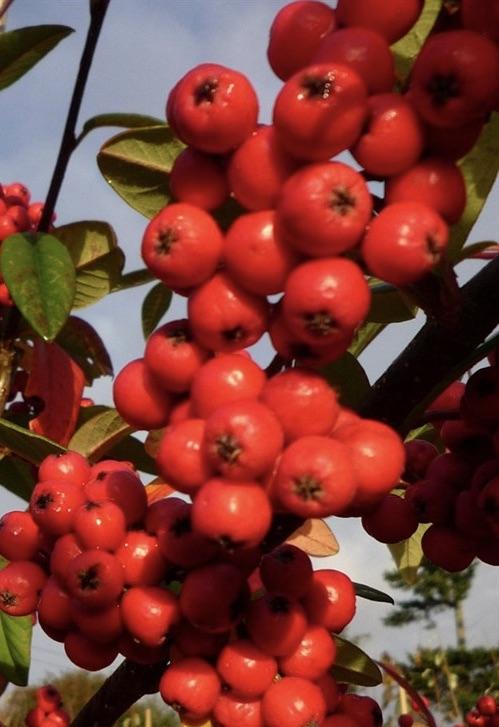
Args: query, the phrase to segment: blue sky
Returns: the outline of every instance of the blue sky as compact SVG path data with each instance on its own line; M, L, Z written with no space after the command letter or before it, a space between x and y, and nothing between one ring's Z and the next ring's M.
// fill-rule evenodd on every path
M249 76L260 97L262 122L270 120L272 101L281 84L272 73L265 58L268 30L276 12L287 3L281 0L112 0L97 50L80 116L80 125L91 116L104 112L129 111L162 117L168 90L187 69L201 62L214 61L236 68ZM88 22L87 3L79 0L16 0L8 13L8 29L46 23L67 24L77 30L23 79L1 93L0 105L0 182L21 181L30 187L34 199L43 199L50 180ZM111 129L92 132L73 156L57 207L59 224L86 219L102 219L111 223L127 256L127 271L142 266L139 251L146 220L124 204L107 186L96 167L95 157L100 145L116 131ZM79 313L95 327L108 346L116 372L129 360L143 354L140 320L140 309L146 287L110 297ZM379 622L388 607L359 600L358 614L350 632L365 635L364 648L375 657L388 648L397 657L419 644L454 643L453 623L448 617L439 617L434 633L410 627L403 632L383 628ZM327 566L344 570L355 580L383 588L382 570L392 567L386 548L366 536L357 521L334 520L333 526L342 550ZM465 611L470 643L488 644L498 628L494 620L499 594L496 576L490 566L480 566L473 593ZM423 321L420 317L413 323L393 326L362 359L371 381L375 380L396 353L408 341ZM46 671L56 672L68 666L61 646L45 638L35 630L31 681L41 680ZM496 232L493 207L497 210L498 187L471 239L493 239ZM101 379L90 394L100 403L110 403L111 379ZM23 506L21 502L1 492L1 512ZM183 314L183 301L177 301L168 315L174 319ZM462 281L478 268L474 262L460 269ZM271 353L260 347L264 361Z

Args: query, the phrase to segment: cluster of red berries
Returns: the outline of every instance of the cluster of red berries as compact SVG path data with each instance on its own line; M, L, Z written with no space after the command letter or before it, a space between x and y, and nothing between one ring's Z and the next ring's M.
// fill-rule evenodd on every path
M27 727L69 727L71 720L69 715L63 708L63 702L59 692L53 685L46 685L37 689L35 693L36 702L36 706L29 711L25 718L25 723Z
M344 353L370 308L370 292L363 270L396 286L409 286L430 271L442 256L448 242L448 226L458 221L467 202L463 176L455 161L472 147L499 95L499 52L492 39L466 27L433 35L417 56L406 94L394 93L394 62L389 45L416 22L423 4L418 0L405 3L399 14L388 12L378 0L362 3L343 0L335 11L321 2L306 0L288 4L277 14L271 29L268 56L273 69L285 82L275 101L272 125L258 126L258 98L248 79L237 71L215 64L201 64L184 75L170 92L165 113L172 129L187 146L173 164L170 185L175 202L162 209L147 226L142 242L142 256L149 269L172 290L188 297L188 314L194 338L207 349L229 352L252 345L268 330L275 349L286 359L333 361ZM224 235L212 214L231 196L244 208ZM374 177L386 182L382 206L373 217L373 199L366 179ZM331 158L349 149L365 173ZM271 306L267 297L283 293Z
M493 695L489 694L480 697L477 701L475 707L466 714L465 719L465 725L455 725L455 727L499 727L499 702Z
M151 429L164 426L156 453L157 467L162 478L175 489L193 498L193 527L198 534L231 547L252 547L260 544L269 530L273 512L288 512L303 518L361 514L374 505L398 483L404 467L405 455L403 444L397 433L383 423L365 419L339 405L335 391L318 372L299 367L288 369L267 378L264 371L245 352L211 355L192 339L188 321L174 321L158 328L148 339L144 358L129 363L115 378L114 395L116 407L127 422L138 428ZM174 406L171 402L175 391L181 397Z
M424 440L416 440L406 443L407 460L404 478L407 483L405 498L399 508L404 518L416 517L419 523L433 523L423 536L422 545L425 555L435 564L450 571L464 570L476 556L485 563L499 566L499 367L495 365L480 369L471 375L467 383L455 382L434 401L429 410L458 417L442 421L436 424L446 451L440 455L434 445ZM390 513L387 508L383 522L388 530Z
M44 202L31 202L31 194L27 187L20 183L16 182L6 185L0 184L0 244L11 235L24 232L36 231L42 216ZM13 303L5 282L0 278L0 305L12 307Z
M333 570L314 571L308 555L291 544L284 544L263 555L260 547L230 549L193 529L191 517L194 506L177 497L167 497L148 504L146 490L128 463L109 460L93 465L75 451L57 456L51 455L42 462L28 510L6 513L0 521L0 554L11 562L0 572L0 610L15 616L35 613L42 628L52 638L63 643L69 659L82 668L93 671L109 665L119 653L143 665L167 658L171 661L161 680L160 691L165 700L188 718L205 718L213 712L221 726L232 727L236 714L242 714L247 727L300 727L306 723L343 727L379 727L382 723L381 711L373 699L348 694L328 672L335 661L336 647L333 635L349 624L355 614L356 598L353 584L346 574Z

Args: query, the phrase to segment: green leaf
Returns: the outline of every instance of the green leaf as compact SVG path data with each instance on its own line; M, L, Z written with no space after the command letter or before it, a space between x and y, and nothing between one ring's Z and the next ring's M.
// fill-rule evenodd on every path
M107 141L102 147L97 158L99 168L105 179L116 192L134 209L150 219L171 200L168 185L168 176L174 161L184 146L173 134L167 126L153 126L146 128L129 130L121 133Z
M424 534L428 528L430 524L420 524L415 533L408 539L399 543L388 545L394 561L404 582L409 585L413 585L417 582L418 576L418 570L423 558L423 553L421 545L421 541Z
M370 389L369 381L363 367L351 353L347 352L338 360L322 368L321 372L331 386L337 391L341 404L344 406L355 408L367 395Z
M158 279L146 268L142 269L139 269L122 275L113 288L111 292L117 292L150 283Z
M351 354L357 358L378 335L384 330L385 326L384 324L371 322L366 322L359 328L354 337L353 341L348 350Z
M89 119L85 122L77 139L78 144L93 130L105 127L120 127L129 129L156 126L166 125L163 120L150 116L133 113L109 113L97 115Z
M121 461L128 461L132 462L138 471L149 474L156 475L157 471L155 460L148 455L145 451L143 442L130 435L119 441L106 452L107 457Z
M418 21L406 35L391 47L394 56L396 72L399 83L403 86L410 72L413 63L433 27L442 7L442 0L425 0L424 6Z
M31 616L15 617L0 612L0 673L4 675L7 680L19 686L26 686L28 681L33 623Z
M59 227L54 230L53 235L65 245L74 263L74 267L78 270L104 257L118 247L116 235L112 227L106 222L91 220L76 222Z
M32 464L39 465L45 457L51 454L58 454L63 453L67 450L55 442L42 436L36 434L5 419L0 418L0 445L2 445Z
M0 90L9 86L21 77L35 65L64 38L74 31L71 27L59 25L41 25L21 28L0 34Z
M447 254L452 262L458 259L461 250L484 205L488 195L495 181L498 166L493 162L499 157L499 113L493 113L489 122L485 125L478 141L470 153L459 162L460 167L465 179L467 195L467 202L465 210L459 222L451 228L451 236Z
M27 501L29 500L36 481L31 465L14 455L9 455L3 457L0 461L0 485L9 491Z
M362 686L371 687L376 686L382 682L382 675L377 665L367 654L354 644L334 634L337 650L335 664L331 667L330 672L337 681Z
M113 368L109 354L102 340L95 329L87 321L75 316L71 316L57 337L56 341L71 357L81 368L85 376L86 384L91 385L97 377L113 375Z
M371 306L367 317L367 321L375 323L386 324L397 322L401 322L413 319L418 309L408 301L401 292L391 286L383 284L374 284L371 289L372 296L371 301Z
M76 451L93 461L97 461L114 446L134 429L128 425L120 416L115 409L106 409L90 419L75 432L69 443L68 448Z
M373 587L358 583L354 582L355 592L357 596L373 601L377 602L388 603L394 606L395 602L394 599L389 595Z
M125 260L124 252L119 248L116 248L106 255L96 260L92 263L78 270L76 277L76 289L74 301L74 308L81 308L93 304L114 290L120 279Z
M168 310L172 297L172 293L164 284L160 282L149 291L144 299L142 306L142 327L144 338L147 339L148 337L157 326L159 322Z
M75 295L75 272L73 263L67 249L60 241L50 234L25 234L10 235L2 244L1 261L2 274L13 299L23 315L37 333L46 341L53 341L69 316Z

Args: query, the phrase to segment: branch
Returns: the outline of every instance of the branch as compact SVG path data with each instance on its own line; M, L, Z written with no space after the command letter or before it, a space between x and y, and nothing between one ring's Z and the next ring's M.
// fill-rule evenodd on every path
M151 665L140 665L125 659L90 700L82 709L72 722L70 727L110 727L137 701L146 694L152 694L158 692L160 679L168 663L164 661Z
M75 128L86 84L100 32L110 0L94 0L91 4L91 18L90 23L70 104L58 156L38 229L46 232L49 228L70 157L76 146Z
M383 420L405 434L411 427L413 412L418 406L418 413L431 396L435 388L445 379L449 372L463 362L494 329L499 322L499 258L496 258L471 279L461 290L463 303L460 316L455 322L429 320L423 328L374 385L367 400L362 405L361 412L363 416Z

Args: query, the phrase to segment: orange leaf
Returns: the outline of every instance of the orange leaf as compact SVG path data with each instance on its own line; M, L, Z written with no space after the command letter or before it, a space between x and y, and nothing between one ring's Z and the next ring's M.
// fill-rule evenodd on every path
M158 478L155 479L145 487L147 496L147 501L149 505L159 500L163 499L173 492L175 492L174 488L167 484L163 482Z
M82 370L61 347L54 343L46 343L39 338L35 339L31 362L31 369L25 393L26 397L37 397L42 400L44 407L42 412L28 423L31 431L49 438L63 446L67 445L74 431L78 416L85 380Z
M287 538L287 542L292 544L299 548L309 555L319 557L325 557L335 555L339 550L339 545L333 533L327 524L322 519L308 519L296 530Z

